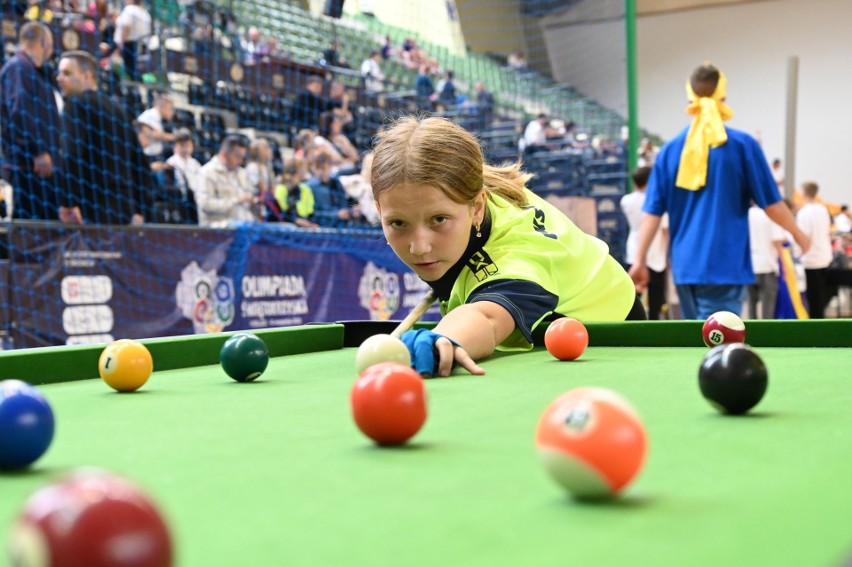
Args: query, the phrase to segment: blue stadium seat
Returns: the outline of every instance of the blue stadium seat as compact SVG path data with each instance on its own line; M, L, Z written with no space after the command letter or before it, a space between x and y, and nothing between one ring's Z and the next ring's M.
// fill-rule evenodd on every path
M211 93L209 87L203 83L189 83L188 101L191 104L202 106L207 106L211 104Z
M142 101L141 95L137 87L132 84L122 82L119 86L119 101L125 108L132 117L138 116L145 108Z
M176 109L172 122L176 128L187 128L194 132L197 127L194 113L192 111L185 109Z
M226 130L224 118L222 115L214 112L209 112L205 110L201 112L201 126L202 130L212 133L222 133Z

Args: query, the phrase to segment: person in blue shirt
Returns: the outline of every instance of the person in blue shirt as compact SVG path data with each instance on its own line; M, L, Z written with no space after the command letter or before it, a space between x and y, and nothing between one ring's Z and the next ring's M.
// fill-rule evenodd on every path
M47 26L39 22L28 22L22 26L19 35L19 50L0 68L0 139L3 158L2 167L4 175L14 189L14 216L18 218L52 220L57 218L58 210L59 169L62 125L47 63L53 55L54 49L52 34Z
M325 151L317 154L311 159L312 176L306 183L312 193L314 200L313 213L309 219L322 227L342 227L351 226L358 222L361 218L360 208L347 195L338 178L331 175L332 159Z
M450 108L455 106L457 102L457 91L454 82L454 72L450 70L446 70L445 76L438 89L438 102L446 108Z
M429 109L433 108L432 98L435 93L435 88L430 75L431 74L430 67L426 64L420 64L419 71L415 83L415 89L418 99L418 101L422 108Z
M639 231L636 259L629 272L639 292L648 284L647 251L664 213L668 212L672 274L684 319L704 319L719 310L741 313L746 286L756 281L751 263L748 233L748 212L751 200L761 207L772 220L790 233L804 251L809 247L809 239L796 225L795 220L783 201L761 148L756 140L746 133L723 125L734 114L726 104L726 77L714 66L707 62L694 70L686 86L689 103L686 113L695 116L691 124L661 148L651 173Z

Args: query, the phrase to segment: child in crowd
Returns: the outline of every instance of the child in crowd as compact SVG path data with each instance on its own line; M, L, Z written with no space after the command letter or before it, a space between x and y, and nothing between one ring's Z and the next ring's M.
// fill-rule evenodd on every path
M314 199L312 191L303 181L301 160L291 158L286 161L280 178L280 182L274 189L274 202L267 206L275 216L269 220L287 222L291 222L302 228L317 228L317 224L310 220L314 211Z
M532 332L542 321L567 315L584 321L617 321L646 318L628 274L608 252L607 244L581 231L560 211L524 187L530 176L521 171L519 163L502 167L487 166L476 138L448 119L404 117L378 136L372 167L372 188L386 239L396 254L436 292L444 316L433 331L407 331L402 337L412 354L414 368L423 375L449 376L454 361L475 375L486 372L474 362L499 350L529 350L532 345Z

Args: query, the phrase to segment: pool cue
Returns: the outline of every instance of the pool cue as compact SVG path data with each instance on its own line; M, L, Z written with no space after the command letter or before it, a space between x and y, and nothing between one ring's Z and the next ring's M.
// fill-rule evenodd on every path
M396 338L398 338L405 332L411 329L414 325L424 314L431 306L434 302L436 298L434 291L430 289L427 293L398 326L394 329L390 335Z

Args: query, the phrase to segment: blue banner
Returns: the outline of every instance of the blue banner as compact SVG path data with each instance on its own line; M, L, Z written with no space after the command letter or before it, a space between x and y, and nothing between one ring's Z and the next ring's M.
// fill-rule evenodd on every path
M9 232L8 316L14 348L107 342L119 338L139 338L264 328L346 320L398 320L404 317L429 289L394 254L378 231L305 230L273 225L248 225L232 230L211 230L174 227L104 227L68 228L44 223L18 224ZM437 320L440 316L435 305L423 320Z

